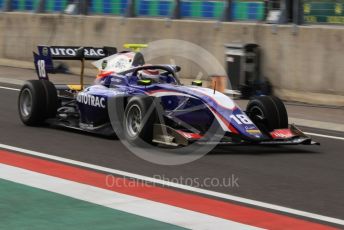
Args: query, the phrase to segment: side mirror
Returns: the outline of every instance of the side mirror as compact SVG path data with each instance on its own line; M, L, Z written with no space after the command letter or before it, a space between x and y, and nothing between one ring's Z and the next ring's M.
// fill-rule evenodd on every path
M198 86L202 86L202 83L204 83L200 80L194 80L196 81L192 81L192 85Z
M148 79L143 79L145 80L140 79L142 80L138 80L137 83L138 85L147 86L152 84L152 80Z

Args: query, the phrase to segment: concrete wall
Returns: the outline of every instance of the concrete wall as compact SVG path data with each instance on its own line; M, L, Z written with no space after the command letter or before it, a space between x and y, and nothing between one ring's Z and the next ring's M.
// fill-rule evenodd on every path
M233 42L247 42L259 44L262 48L262 68L264 76L268 77L275 88L276 93L286 99L327 104L344 105L344 27L328 26L303 26L296 28L290 25L280 26L250 23L222 23L203 21L171 21L155 19L126 19L113 17L50 15L44 15L16 13L1 13L0 18L0 58L31 60L33 51L37 44L58 45L80 45L101 46L108 45L120 47L125 43L147 43L158 39L170 38L186 40L201 46L214 55L220 62L224 64L224 43ZM187 69L187 76L194 75L194 70Z

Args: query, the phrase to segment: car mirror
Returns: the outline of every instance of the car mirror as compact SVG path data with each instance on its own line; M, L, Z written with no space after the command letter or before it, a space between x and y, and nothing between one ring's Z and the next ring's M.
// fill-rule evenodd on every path
M202 83L204 83L200 80L194 80L196 81L192 81L192 85L198 86L202 86Z

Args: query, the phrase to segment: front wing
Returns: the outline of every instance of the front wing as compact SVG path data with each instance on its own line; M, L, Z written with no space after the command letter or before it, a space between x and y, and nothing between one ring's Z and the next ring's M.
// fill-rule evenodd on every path
M294 125L290 125L289 129L283 129L275 130L270 133L269 139L249 141L248 140L240 139L240 137L233 138L228 136L226 136L217 142L210 142L203 138L203 136L196 133L187 132L179 130L174 129L168 126L157 124L156 123L154 127L153 142L157 143L174 146L178 146L180 145L185 146L192 143L195 143L203 145L264 145L320 145L309 137L305 134Z

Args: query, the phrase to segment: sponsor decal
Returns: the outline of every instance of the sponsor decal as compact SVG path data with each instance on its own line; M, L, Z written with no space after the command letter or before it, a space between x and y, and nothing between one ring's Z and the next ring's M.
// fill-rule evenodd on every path
M69 56L71 57L76 56L76 51L77 53L78 48L72 47L50 47L50 49L52 56ZM100 56L105 56L104 51L102 48L89 48L85 47L84 50L84 55L85 57Z
M113 66L117 72L123 71L129 68L130 68L131 65L129 59L125 57L120 57L113 63L112 67Z
M123 71L124 71L132 67L131 59L126 56L127 55L120 55L110 59L102 61L99 65L98 63L98 68L102 68L103 70L117 72L117 73ZM106 66L104 65L104 61L106 61Z
M94 129L94 125L92 124L81 123L79 124L80 128L85 129Z
M260 134L260 131L257 129L249 129L251 130L247 130L245 131L251 134Z
M249 119L247 115L243 114L231 114L230 116L231 120L233 120L239 125L246 124L244 125L250 125L254 123ZM245 127L246 128L248 126L245 126Z
M259 138L261 134L261 132L258 128L257 130L257 127L253 125L249 126L251 125L247 126L245 126L245 130L247 133L256 137Z
M112 78L111 79L111 84L117 85L124 84L124 79L116 77Z
M42 55L44 56L48 56L49 52L48 47L43 47L42 50Z
M43 60L38 60L37 63L37 69L39 77L40 78L46 79L47 77L47 76L45 68L45 61Z
M270 135L271 135L273 139L282 139L294 137L296 135L289 129L277 129L275 130L271 132L270 131Z
M188 139L199 139L203 137L199 134L195 133L184 132L180 130L177 130L177 132L183 136Z
M84 103L82 104L88 105L93 107L106 108L105 98L104 97L100 97L92 95L81 93L80 92L77 96L77 101L80 103Z

